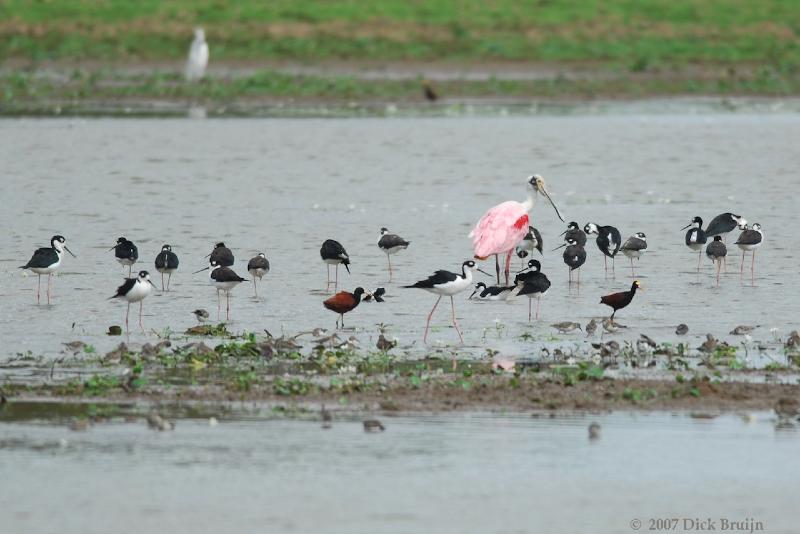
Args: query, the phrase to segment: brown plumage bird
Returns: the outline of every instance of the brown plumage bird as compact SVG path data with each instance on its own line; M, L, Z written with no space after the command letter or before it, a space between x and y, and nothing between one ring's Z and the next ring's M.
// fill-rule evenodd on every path
M427 100L432 102L438 100L438 95L433 89L429 81L423 79L422 84L424 95Z
M643 289L637 279L632 283L630 291L621 292L608 295L601 297L600 303L610 306L613 310L610 318L612 321L616 312L617 311L629 305L633 299L637 289Z
M358 306L364 293L364 289L361 287L357 287L352 293L344 291L336 293L336 294L323 302L324 307L340 315L341 321L341 328L344 328L343 318L344 314L350 312ZM339 328L339 320L337 318L336 327Z

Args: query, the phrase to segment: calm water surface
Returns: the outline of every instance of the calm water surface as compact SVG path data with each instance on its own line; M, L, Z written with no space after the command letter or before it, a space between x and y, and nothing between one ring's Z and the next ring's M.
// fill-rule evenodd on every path
M0 523L6 533L68 533L329 532L341 533L462 532L510 533L549 532L598 534L631 532L630 521L640 519L646 531L650 518L705 518L761 521L769 534L797 532L794 489L800 472L797 461L798 430L776 430L770 414L760 413L748 422L734 415L708 420L681 415L620 413L589 418L582 416L535 419L524 415L476 414L382 419L388 428L383 434L364 434L360 421L336 421L331 430L322 430L318 422L230 420L211 428L205 421L181 420L173 433L149 431L144 423L109 423L81 433L34 421L0 424L0 471L7 482L0 493ZM587 438L587 425L594 419L602 424L602 439L592 443Z
M379 323L385 323L409 353L421 353L422 326L435 297L424 292L399 288L440 268L455 269L472 254L467 233L487 208L507 199L524 199L526 175L542 173L567 219L617 225L625 236L641 230L649 236L649 249L637 268L645 289L617 319L660 340L674 338L675 324L687 322L696 342L707 332L723 335L738 324L760 324L755 341L773 341L772 326L783 336L798 325L797 259L800 237L792 223L800 162L800 121L795 113L501 118L292 120L276 119L159 120L83 119L0 121L0 157L3 161L0 266L2 354L58 355L62 342L79 338L104 352L120 341L103 335L109 325L124 322L125 304L108 300L126 272L108 250L121 234L139 244L140 267L155 272L152 263L163 242L172 244L182 260L169 294L156 294L144 301L147 329L182 331L195 322L190 310L205 306L215 317L216 297L204 274L193 275L216 240L224 240L237 254L235 269L246 277L246 261L258 251L265 251L273 265L257 300L246 283L233 291L233 330L292 332L334 325L335 316L322 307L325 270L317 250L326 237L342 241L352 258L352 275L340 272L341 288L387 286L386 304L364 304L346 318L365 347L373 344ZM463 352L481 354L487 345L517 357L539 350L518 337L526 332L542 340L552 333L549 322L587 319L609 311L598 303L600 295L628 288L631 280L626 257L617 261L616 278L604 278L602 256L590 240L580 291L567 289L567 272L559 253L550 252L564 227L549 207L539 202L531 218L546 240L543 268L554 284L542 305L543 321L527 325L527 303L476 303L459 296L456 309L467 340ZM701 276L694 275L696 256L685 248L681 228L696 214L708 220L728 210L762 224L767 241L758 253L755 285L739 280L738 251L731 245L731 271L716 288L705 257ZM64 234L78 259L67 257L54 285L53 306L35 305L36 279L17 269L55 233ZM383 225L412 241L411 248L395 256L396 282L387 285L386 259L374 244ZM436 313L431 340L447 345L457 341L446 306ZM154 340L134 331L132 341ZM586 343L577 335L560 338Z

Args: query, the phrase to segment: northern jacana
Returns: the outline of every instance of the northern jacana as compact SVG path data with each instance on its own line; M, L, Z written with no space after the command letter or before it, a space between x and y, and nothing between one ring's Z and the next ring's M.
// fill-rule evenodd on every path
M613 321L616 311L626 307L630 304L637 290L643 288L636 279L632 284L630 290L612 294L601 297L600 303L610 306L613 310L612 314L610 318Z
M386 227L380 229L380 235L376 245L387 255L389 271L389 280L391 283L393 274L391 262L391 255L395 254L400 251L405 249L409 246L410 242L395 234L390 233Z
M364 290L362 287L358 287L352 292L343 291L337 293L323 302L324 307L338 314L341 319L341 328L344 328L343 318L345 313L348 313L357 307L361 301ZM336 327L338 330L340 321L337 317Z
M171 278L171 274L177 270L179 265L179 258L172 250L171 246L168 243L162 246L161 252L157 256L154 263L157 271L162 274L162 290L169 291ZM164 274L168 274L168 277L165 286L164 279Z
M604 255L604 266L607 273L607 258L612 258L612 273L614 270L614 259L619 250L622 243L621 239L621 235L618 229L612 226L600 226L594 223L590 222L584 226L584 230L587 235L597 234L596 243L598 247Z
M29 269L38 275L37 296L37 305L40 301L40 297L41 275L45 274L48 276L47 293L47 303L50 304L52 274L60 267L61 257L64 251L75 257L65 244L66 240L62 235L56 235L51 238L51 247L38 248L27 263L19 268L24 269Z

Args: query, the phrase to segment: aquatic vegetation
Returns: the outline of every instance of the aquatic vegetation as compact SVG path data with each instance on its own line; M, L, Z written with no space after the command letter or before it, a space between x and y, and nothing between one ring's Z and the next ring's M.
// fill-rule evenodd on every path
M228 331L226 323L219 323L215 325L205 324L192 326L186 330L185 334L198 336L221 337L232 337L232 334Z

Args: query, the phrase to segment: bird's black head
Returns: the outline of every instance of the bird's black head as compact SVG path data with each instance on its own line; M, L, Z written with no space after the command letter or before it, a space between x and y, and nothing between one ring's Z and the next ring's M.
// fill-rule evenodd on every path
M225 246L224 242L219 242L215 244L214 248L221 248L225 247Z
M599 234L599 229L598 227L595 223L589 222L584 226L584 232L587 234Z
M56 241L57 242L61 244L64 244L66 240L63 236L59 235L54 235L51 239L51 246L55 246Z
M538 260L532 259L528 261L528 268L535 272L537 272L541 270L541 264Z
M635 235L634 233L635 237L636 237L643 240L646 240L646 235L642 232L637 232Z
M692 219L692 223L698 225L698 227L702 226L703 222L702 218L698 216L696 216Z
M119 237L117 241L117 244L122 244L127 242L128 240L124 237Z
M150 275L149 275L148 271L144 270L143 270L138 273L138 277L143 280L148 280Z
M564 241L570 246L576 245L577 243L576 239L568 238Z
M579 226L577 222L573 221L568 224L568 230L575 230L579 229Z
M354 290L353 295L357 298L364 294L365 291L364 290L362 287L358 287Z
M168 244L164 244L162 247L162 252L165 251L171 251L171 246Z
M466 269L473 269L476 267L476 263L472 260L468 260L464 262L463 261L462 267Z
M484 289L487 287L485 283L483 282L478 282L475 287L477 291L477 289Z
M387 228L386 227L382 227L380 230L381 235L383 235L389 232Z
M642 289L642 287L639 281L638 280L634 280L633 284L632 282L632 288L630 288L634 291L637 289Z
M722 241L722 236L720 235L718 235L714 237L714 241Z

